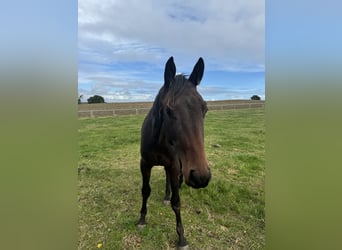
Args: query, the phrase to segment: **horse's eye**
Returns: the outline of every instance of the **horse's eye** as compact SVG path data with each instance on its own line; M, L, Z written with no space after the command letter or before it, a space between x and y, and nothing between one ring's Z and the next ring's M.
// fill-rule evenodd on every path
M166 111L167 115L172 116L173 112L172 111L168 106L166 109Z
M174 110L169 107L166 108L166 113L170 118L175 119L176 119L176 117L174 111Z

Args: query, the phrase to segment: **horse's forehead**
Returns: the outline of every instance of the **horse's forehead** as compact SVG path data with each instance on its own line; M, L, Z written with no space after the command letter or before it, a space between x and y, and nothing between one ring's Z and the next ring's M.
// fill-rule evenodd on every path
M196 86L193 86L191 83L190 86L184 89L184 91L183 95L180 96L180 98L184 98L187 102L191 102L195 104L202 101L203 99L199 92L197 90Z

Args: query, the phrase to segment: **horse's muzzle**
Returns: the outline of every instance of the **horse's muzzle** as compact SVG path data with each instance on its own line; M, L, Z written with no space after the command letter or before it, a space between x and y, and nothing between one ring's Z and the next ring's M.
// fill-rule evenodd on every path
M195 170L190 170L190 172L187 184L192 187L197 189L198 188L203 188L207 186L211 178L211 173L209 168L207 172L207 173L203 175L199 171Z

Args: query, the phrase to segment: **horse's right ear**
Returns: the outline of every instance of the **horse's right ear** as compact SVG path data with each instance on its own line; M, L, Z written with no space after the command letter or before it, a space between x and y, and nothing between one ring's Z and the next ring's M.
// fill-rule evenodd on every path
M168 60L165 66L164 79L164 85L167 89L168 88L171 82L174 78L176 73L176 67L174 63L173 57L171 56Z

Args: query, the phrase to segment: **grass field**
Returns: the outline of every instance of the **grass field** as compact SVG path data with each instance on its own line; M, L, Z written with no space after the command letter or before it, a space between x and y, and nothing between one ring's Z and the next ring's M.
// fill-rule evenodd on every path
M79 146L80 154L78 171L79 240L77 249L175 249L178 238L175 228L175 217L171 207L163 204L165 179L163 167L156 167L152 169L151 184L152 192L148 202L147 226L140 231L136 226L141 204L141 179L139 166L140 154L139 156L140 128L145 115L129 116L84 119L79 119ZM181 211L185 235L189 243L190 249L265 249L265 196L264 192L265 174L265 136L264 109L248 109L243 110L208 111L205 121L205 149L212 171L212 179L207 188L196 190L183 184L180 193L182 207Z

